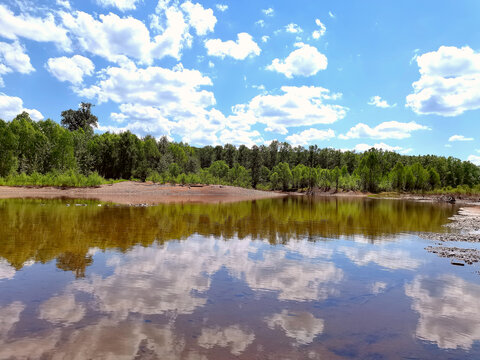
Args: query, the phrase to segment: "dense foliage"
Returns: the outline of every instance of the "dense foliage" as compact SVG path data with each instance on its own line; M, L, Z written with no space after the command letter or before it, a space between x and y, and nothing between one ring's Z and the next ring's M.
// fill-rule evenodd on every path
M26 184L32 176L38 180L38 185L45 185L45 177L57 177L68 172L69 176L94 185L103 182L102 178L148 180L161 183L179 183L228 184L245 187L291 190L317 187L324 190L334 189L372 191L425 191L443 188L471 189L480 186L480 168L474 164L451 157L447 158L433 155L417 156L408 156L389 151L371 149L364 153L311 146L307 149L301 146L293 147L287 143L274 141L267 146L237 147L230 144L219 146L192 147L187 144L170 142L165 136L158 140L151 136L140 138L128 131L119 134L107 133L94 135L93 128L97 123L97 117L91 113L91 105L82 103L78 110L69 110L62 112L62 126L51 120L33 122L27 113L22 113L10 122L0 121L0 179L0 184L14 183L20 178L18 185Z

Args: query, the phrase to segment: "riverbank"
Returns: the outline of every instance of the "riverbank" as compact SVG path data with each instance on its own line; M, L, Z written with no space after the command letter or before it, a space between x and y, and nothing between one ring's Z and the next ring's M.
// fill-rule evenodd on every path
M450 218L451 222L444 225L449 230L444 233L421 233L419 237L435 241L435 245L424 248L429 252L436 254L440 257L449 258L451 259L452 264L462 266L466 264L470 265L474 263L480 262L480 250L477 245L480 244L480 206L467 206L459 209L457 214ZM450 245L454 242L472 243L467 247L459 247Z
M287 194L270 191L263 191L230 186L211 185L199 186L161 185L148 182L144 183L128 181L118 183L103 185L97 187L87 188L29 187L16 187L0 186L0 199L13 198L42 198L46 199L59 198L86 199L93 199L106 202L110 202L129 205L152 205L162 203L185 202L210 203L244 201L287 196Z

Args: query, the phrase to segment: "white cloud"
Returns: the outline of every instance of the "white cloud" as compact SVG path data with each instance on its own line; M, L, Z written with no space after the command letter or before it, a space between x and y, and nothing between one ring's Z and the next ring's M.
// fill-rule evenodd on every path
M329 15L331 18L335 18L336 16L330 11L329 10Z
M211 108L216 103L212 92L202 89L202 87L212 85L211 78L202 75L199 71L184 69L180 64L173 69L157 67L138 68L134 65L124 67L110 67L103 70L102 79L91 87L76 90L81 97L97 98L99 103L112 101L120 104L120 112L111 114L112 119L124 125L120 127L99 125L99 131L116 131L129 130L141 135L152 134L158 136L174 133L182 136L182 140L187 142L204 145L208 143L218 143L217 133L225 128L225 118L222 113L215 109Z
M37 110L33 109L28 109L23 107L23 102L21 98L7 95L0 92L0 119L7 121L11 120L16 116L24 111L29 113L30 117L34 120L38 121L43 119L43 115Z
M248 33L239 33L237 36L237 41L235 42L231 40L224 42L219 39L210 39L205 42L205 46L207 50L208 55L222 57L229 56L235 58L233 59L242 60L249 56L257 56L260 54L261 50L257 44Z
M273 16L274 14L274 10L273 8L270 8L266 9L262 9L263 14L267 16Z
M452 135L448 140L449 142L460 141L472 141L475 139L471 137L466 137L462 135Z
M52 58L48 59L46 66L47 70L59 80L63 82L63 81L67 81L73 84L78 85L83 82L83 77L92 75L95 67L92 61L89 59L80 55L75 55L70 58L66 57Z
M383 99L379 96L372 96L369 101L368 104L374 106L382 108L389 108L394 107L397 105L396 103L392 105L387 103L387 101Z
M267 41L271 38L269 36L265 35L261 37L261 39L263 43L269 42Z
M416 114L435 114L443 116L457 116L469 110L480 109L480 53L476 52L467 46L461 48L441 46L438 50L420 55L416 58L420 74L420 79L412 84L414 92L406 97L406 106L411 108Z
M260 133L256 130L229 129L223 129L219 137L220 141L220 144L245 145L250 147L256 144L263 143L263 139Z
M256 20L255 25L257 25L263 28L264 26L265 28L265 21L262 19L261 19L257 21Z
M324 88L311 86L293 87L295 86L284 86L280 89L283 93L278 95L266 94L257 95L248 104L238 104L232 108L233 115L228 117L228 123L232 128L239 127L248 128L252 125L258 123L262 123L267 126L266 131L274 131L283 134L288 133L287 127L313 126L320 124L329 124L343 118L346 114L347 108L337 105L325 103L325 101L338 99L341 95L336 93L331 94L329 90Z
M403 139L411 136L411 132L421 130L431 130L426 126L421 125L413 121L405 123L394 121L386 121L372 128L368 125L363 123L359 123L353 127L345 134L338 135L340 139L372 138L375 139Z
M298 25L294 23L291 23L286 26L285 25L285 30L290 33L299 33L303 32L303 29Z
M324 35L326 31L326 26L318 19L316 19L315 22L320 28L321 29L313 31L312 36L314 39L318 39Z
M71 9L71 5L69 1L70 0L56 0L56 4L69 10Z
M20 73L27 74L36 70L33 67L30 62L30 57L26 53L24 48L20 45L18 41L16 41L10 44L5 42L0 42L0 86L3 86L3 80L1 75L15 71Z
M373 148L380 150L389 151L393 151L405 153L411 151L411 149L403 149L402 147L398 146L391 146L387 144L383 143L379 143L372 145L370 145L362 143L363 144L357 144L352 150L356 151L357 152L364 152L369 150Z
M266 67L267 70L274 71L284 74L286 77L291 78L298 75L307 77L315 75L321 70L326 70L328 62L326 56L319 52L317 48L309 45L300 43L298 44L299 48L290 53L285 60L274 59L272 63Z
M0 339L2 342L8 333L19 320L20 318L20 314L24 311L25 305L19 301L15 301L7 305L0 307Z
M136 9L136 4L142 0L96 0L96 1L100 6L109 7L115 7L121 11L133 10Z
M224 12L227 10L228 10L228 5L224 4L216 4L216 7L219 11Z
M120 18L117 14L100 15L97 21L92 15L79 11L72 13L63 13L61 14L64 25L76 39L81 49L102 57L113 62L120 62L126 60L126 56L137 59L145 63L150 63L152 60L152 53L154 46L150 41L150 34L144 23L132 17ZM178 53L175 50L169 54L175 57Z
M480 166L480 156L474 155L469 155L467 159L469 161L478 166Z
M213 13L213 9L204 9L202 5L197 3L195 4L189 1L187 1L181 5L181 9L187 14L187 20L190 25L194 28L197 34L201 36L205 35L209 32L213 32L217 20Z
M377 295L384 292L387 286L387 283L379 281L372 283L370 287L370 290L372 294Z
M295 146L300 145L304 146L310 143L328 140L335 137L335 132L331 129L325 130L321 130L313 128L310 128L299 133L290 135L291 136L286 137L286 141L290 143Z
M15 40L21 37L24 38L40 42L53 42L59 45L65 50L69 50L71 45L70 40L67 35L67 31L63 28L55 23L54 15L50 13L44 18L35 17L27 14L22 14L16 15L4 5L0 5L0 35L11 40Z
M152 37L149 31L143 22L133 17L120 17L115 14L99 15L98 20L89 14L79 11L72 13L60 12L64 25L75 38L79 47L83 50L120 64L127 62L128 58L133 58L145 64L151 64L154 59L159 59L170 56L178 60L181 58L182 50L191 46L192 38L189 30L193 28L198 35L204 35L214 29L216 19L211 9L205 9L200 5L187 1L179 7L175 4L171 6L157 6L157 13L150 16L150 28L158 34Z

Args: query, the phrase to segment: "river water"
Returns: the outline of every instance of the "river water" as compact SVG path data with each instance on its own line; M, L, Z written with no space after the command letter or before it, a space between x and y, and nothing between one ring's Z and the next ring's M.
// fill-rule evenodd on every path
M82 200L0 200L0 359L371 359L480 359L480 277L473 266L457 267L423 249L434 241L420 239L416 233L422 231L445 231L442 226L458 210L455 206L392 200L327 198L315 200L295 197L225 204L171 204L145 208L121 206Z

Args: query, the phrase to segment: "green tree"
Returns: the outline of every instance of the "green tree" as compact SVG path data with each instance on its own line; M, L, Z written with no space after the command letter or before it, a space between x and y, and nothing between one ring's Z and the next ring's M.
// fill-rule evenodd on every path
M279 177L279 180L282 185L282 187L284 191L288 190L292 181L292 173L288 164L289 163L282 162L280 163L274 167L273 171L277 173Z
M93 133L93 128L98 126L98 120L97 116L93 115L91 111L92 104L81 102L79 109L75 110L70 109L61 112L61 124L66 128L71 131L82 129L86 132Z

